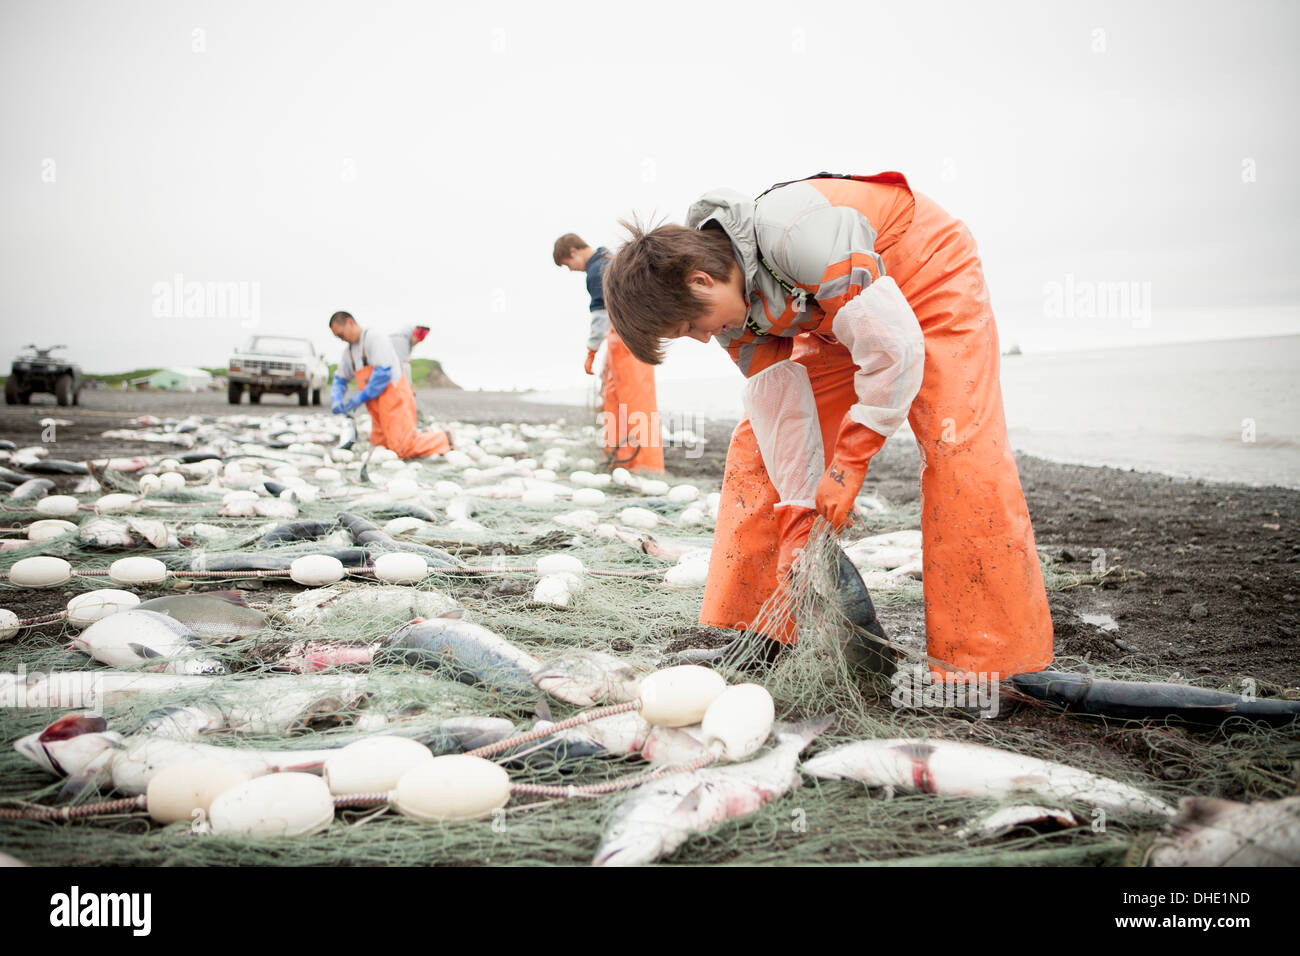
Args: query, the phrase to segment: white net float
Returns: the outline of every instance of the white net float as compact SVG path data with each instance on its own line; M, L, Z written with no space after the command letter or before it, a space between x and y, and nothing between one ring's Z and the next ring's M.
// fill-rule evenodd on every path
M698 487L688 484L684 484L675 486L668 491L667 498L671 501L684 503L694 501L701 496Z
M328 786L320 777L304 773L274 773L252 779L226 791L212 801L209 814L213 835L257 838L290 837L312 834L328 828L334 817L334 802Z
M183 762L166 768L151 778L146 790L148 811L153 820L161 824L192 821L208 818L214 800L222 794L249 781L251 777L248 771L220 760L201 759Z
M116 612L137 606L140 602L139 597L131 592L118 589L102 588L79 594L70 599L67 604L68 623L75 627L84 628L95 622Z
M606 496L604 492L597 488L591 487L583 487L574 491L572 498L573 503L579 507L588 508L600 505L604 503Z
M394 806L402 814L423 822L436 822L482 818L505 805L510 795L509 776L503 768L488 760L467 755L442 755L409 771L398 782L394 796Z
M78 526L71 522L61 519L52 518L37 520L28 525L26 530L28 540L34 542L46 541L78 530Z
M537 561L536 567L538 575L550 575L565 572L576 575L581 575L585 573L585 567L581 560L571 555L558 554L540 556Z
M68 581L72 574L71 565L64 559L51 556L35 556L21 559L10 568L8 575L10 582L16 586L31 588L41 588L56 587Z
M39 500L35 506L35 510L40 514L51 517L69 517L77 513L79 504L75 497L67 495L51 495Z
M648 509L637 507L623 508L619 515L619 521L626 526L645 529L651 529L657 526L659 522L658 515Z
M428 564L421 555L408 552L391 552L380 555L374 562L374 574L377 579L391 584L411 584L419 582L429 573Z
M335 583L344 577L344 567L339 559L331 555L305 555L294 560L290 566L290 578L296 583L310 587L317 587Z
M552 574L541 577L534 589L533 598L534 602L552 605L558 607L568 607L572 600L573 593L564 579L573 575Z
M6 609L0 609L0 640L6 639L12 636L18 632L20 619L13 611Z
M681 665L654 672L642 680L637 697L641 702L640 715L649 723L671 727L683 727L700 722L710 706L727 687L725 679L715 671L698 665Z
M154 558L137 556L118 559L111 564L109 570L109 577L115 584L136 586L160 584L166 580L168 571L163 562Z
M127 513L137 509L137 500L135 496L122 493L112 493L101 497L96 501L94 506L97 513L104 514Z
M325 761L322 775L332 794L341 795L392 791L407 771L434 760L433 755L427 747L412 739L385 735L374 737L347 745Z
M748 683L728 687L711 703L702 720L702 730L706 743L712 747L720 748L722 756L731 761L743 760L754 754L768 738L774 725L775 709L771 694L762 686Z

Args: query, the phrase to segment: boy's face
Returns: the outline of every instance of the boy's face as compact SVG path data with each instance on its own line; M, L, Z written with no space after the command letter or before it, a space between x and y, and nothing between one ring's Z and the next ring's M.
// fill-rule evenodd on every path
M330 327L335 337L351 345L356 343L360 340L361 334L361 329L354 319L349 319Z
M731 275L726 282L720 282L704 271L691 272L687 278L687 284L693 294L705 307L703 314L691 321L679 323L667 338L689 337L706 343L715 336L743 328L748 314L749 306L745 296L744 283L739 267L733 264Z
M560 263L572 272L585 272L585 263L582 262L578 250L572 250L569 256Z

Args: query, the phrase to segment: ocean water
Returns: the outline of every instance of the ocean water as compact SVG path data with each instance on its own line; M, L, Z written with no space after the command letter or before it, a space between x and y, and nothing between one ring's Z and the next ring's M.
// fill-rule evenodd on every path
M1300 488L1300 335L1222 341L1152 345L1102 350L1027 354L1002 357L1002 384L1010 439L1015 450L1062 462L1110 466L1219 481ZM661 414L687 426L697 418L736 419L742 416L741 376L679 381L662 372L657 383ZM581 405L591 402L590 389L575 389L530 393L529 400Z

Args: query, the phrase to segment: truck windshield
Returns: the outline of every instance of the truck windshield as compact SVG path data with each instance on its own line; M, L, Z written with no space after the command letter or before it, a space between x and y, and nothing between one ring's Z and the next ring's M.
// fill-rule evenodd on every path
M269 336L254 336L244 347L243 352L270 354L302 356L310 356L312 352L311 344L307 340Z

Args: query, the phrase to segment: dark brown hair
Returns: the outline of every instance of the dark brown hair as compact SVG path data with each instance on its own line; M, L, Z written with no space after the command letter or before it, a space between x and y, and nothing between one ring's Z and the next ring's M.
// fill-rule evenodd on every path
M332 315L329 321L329 326L331 329L337 324L342 324L354 318L351 314L345 311L338 311Z
M631 353L642 362L653 365L661 364L664 357L663 339L683 322L694 320L703 314L707 306L692 293L687 284L687 275L701 270L718 282L728 282L737 266L732 244L726 233L718 227L697 230L674 224L663 224L647 232L638 220L619 224L630 232L630 237L613 258L603 275L603 292L611 322Z
M556 240L553 253L555 265L562 265L571 255L573 251L587 248L588 244L577 235L569 232Z

